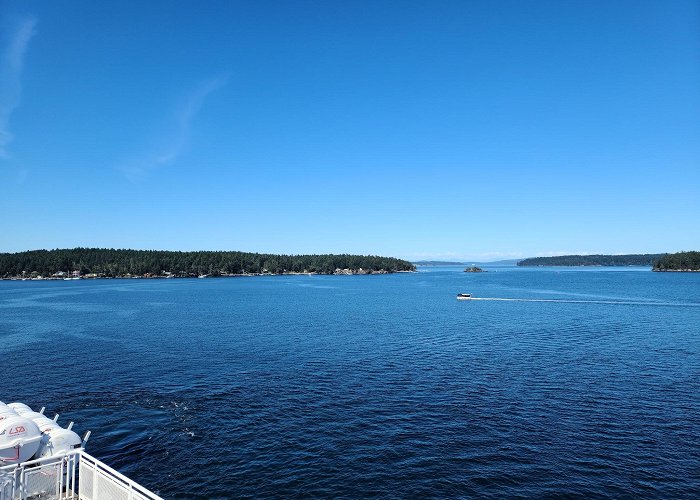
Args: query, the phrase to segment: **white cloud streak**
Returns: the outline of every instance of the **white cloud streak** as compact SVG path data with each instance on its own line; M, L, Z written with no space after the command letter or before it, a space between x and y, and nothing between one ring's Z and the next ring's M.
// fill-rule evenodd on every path
M129 162L120 169L130 182L137 183L142 180L152 171L175 161L182 153L189 141L193 121L201 109L207 97L214 92L227 84L229 76L225 75L205 81L197 87L183 102L176 113L176 132L172 141L158 153Z
M30 42L35 33L36 19L32 18L26 18L17 23L10 31L7 44L0 55L0 158L8 158L7 146L13 140L13 136L9 129L10 116L20 103L22 90L21 77L26 53Z

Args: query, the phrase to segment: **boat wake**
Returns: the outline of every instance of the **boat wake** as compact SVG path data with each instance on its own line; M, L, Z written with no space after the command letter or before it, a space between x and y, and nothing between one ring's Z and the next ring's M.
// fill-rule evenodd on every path
M587 304L601 304L624 305L638 305L651 306L674 307L700 307L700 304L696 303L669 302L647 301L608 300L587 300L565 299L547 299L525 298L508 298L486 297L472 297L467 300L478 301L500 301L523 302L535 302L558 303Z

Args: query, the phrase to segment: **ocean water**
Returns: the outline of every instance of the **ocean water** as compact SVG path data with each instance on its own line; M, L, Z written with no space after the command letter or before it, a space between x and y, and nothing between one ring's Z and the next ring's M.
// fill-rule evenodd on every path
M93 431L87 451L167 498L314 497L350 498L595 496L677 498L700 498L700 273L656 273L637 268L529 269L503 267L482 274L462 273L460 268L424 268L419 273L374 276L287 276L209 279L0 282L0 401L21 401L60 415L61 424L74 420L77 432ZM480 298L519 299L456 301L458 292L470 292Z

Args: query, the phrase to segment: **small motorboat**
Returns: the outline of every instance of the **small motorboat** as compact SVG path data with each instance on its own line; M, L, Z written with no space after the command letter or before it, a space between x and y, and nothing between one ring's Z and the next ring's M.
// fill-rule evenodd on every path
M472 298L472 295L467 293L460 293L458 294L457 295L457 300L467 300Z

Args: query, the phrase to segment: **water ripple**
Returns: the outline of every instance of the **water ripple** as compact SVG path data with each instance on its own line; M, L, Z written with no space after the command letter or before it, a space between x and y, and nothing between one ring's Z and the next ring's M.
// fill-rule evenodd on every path
M93 430L89 451L167 498L295 497L376 498L419 497L621 497L692 498L700 496L700 307L700 277L636 272L555 272L502 269L475 278L458 270L388 276L299 277L234 279L51 283L0 283L0 353L19 373L28 374L23 383L2 386L1 400L20 400L75 421L78 431ZM455 301L455 294L466 290L482 298L512 298L517 300Z

